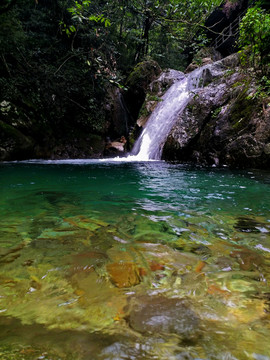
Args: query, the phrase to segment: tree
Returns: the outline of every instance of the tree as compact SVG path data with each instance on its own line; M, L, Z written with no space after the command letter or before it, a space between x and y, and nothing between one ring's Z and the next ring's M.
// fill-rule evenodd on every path
M259 70L266 74L269 70L269 66L270 42L270 14L263 9L259 7L253 7L249 8L240 25L240 32L239 41L241 60L243 65L249 65L253 66L257 70Z
M2 0L0 7L0 107L1 120L24 134L34 139L40 147L46 146L46 139L57 144L60 138L74 139L74 134L98 134L104 137L109 133L111 101L109 96L114 93L116 86L121 87L134 65L149 56L161 62L164 67L172 67L180 69L185 66L181 52L185 45L190 43L198 29L203 27L203 20L220 0L121 0L117 1L109 0Z
M203 28L204 21L214 7L220 4L221 0L189 0L182 1L176 0L172 1L164 0L134 0L106 1L98 0L94 2L74 0L73 5L69 10L72 15L70 24L64 24L65 29L73 39L83 33L87 36L86 34L95 31L101 41L102 38L104 49L107 44L116 55L115 61L118 60L119 68L123 71L128 71L137 63L149 55L158 58L171 58L170 53L175 51L175 58L185 46L189 44L200 28ZM110 26L109 31L105 29ZM164 43L160 42L162 38Z

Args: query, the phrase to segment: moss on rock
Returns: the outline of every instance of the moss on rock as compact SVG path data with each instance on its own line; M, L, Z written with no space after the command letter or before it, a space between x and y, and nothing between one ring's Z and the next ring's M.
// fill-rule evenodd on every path
M154 79L157 76L161 73L161 69L157 62L153 60L146 60L148 61L144 61L137 64L134 69L129 76L126 84L128 88L132 87L132 88L136 87L143 88L146 92L146 90L148 86Z
M243 89L239 94L235 100L231 108L230 115L230 122L232 126L232 129L238 132L245 128L249 123L254 113L258 111L258 106L256 100L249 98L248 93L250 85L249 81L248 83L246 83Z
M152 60L147 60L136 65L134 69L129 76L126 83L128 90L124 96L127 107L132 118L134 122L133 126L134 125L139 113L142 106L145 100L147 89L149 85L162 71L160 67L156 61Z
M22 159L27 157L33 155L34 143L33 139L25 135L20 131L11 125L8 124L1 120L0 121L0 140L1 144L0 149L0 160L11 160L15 158L18 159Z

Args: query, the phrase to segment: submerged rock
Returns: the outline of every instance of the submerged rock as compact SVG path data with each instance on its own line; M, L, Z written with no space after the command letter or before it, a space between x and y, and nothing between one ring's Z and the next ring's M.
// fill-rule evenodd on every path
M259 254L247 249L248 250L235 251L231 252L230 256L233 258L236 258L240 268L242 270L248 271L257 270L262 266L264 261L262 256Z
M140 281L140 276L139 271L135 264L134 264L130 262L119 262L117 263L113 263L107 264L107 269L111 281L116 287L121 288L125 288L133 286L139 284L141 280Z
M135 330L141 333L173 333L179 335L184 341L195 341L199 335L199 326L200 322L199 318L193 310L191 310L186 300L174 298L168 298L161 296L143 296L138 298L134 304L131 304L131 308L128 319L129 325Z
M250 217L245 216L241 216L237 218L237 222L234 227L238 231L248 233L252 233L269 232L270 230L268 230L269 225L267 224L265 224L257 220Z

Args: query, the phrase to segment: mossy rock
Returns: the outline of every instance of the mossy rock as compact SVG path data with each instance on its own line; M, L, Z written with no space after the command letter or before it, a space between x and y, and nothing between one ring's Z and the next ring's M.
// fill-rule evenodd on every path
M137 64L134 69L129 76L126 83L127 91L124 96L128 111L132 120L131 126L134 126L138 117L141 108L145 100L146 95L148 87L152 81L158 77L162 70L156 61L152 60L147 60Z
M205 58L210 58L214 61L220 60L222 59L222 55L216 50L212 47L204 47L198 51L194 56L193 58L193 62L199 65L202 65L202 59Z
M134 69L129 76L126 84L128 88L138 88L136 87L142 88L146 90L148 86L161 72L162 71L160 67L156 61L152 60L146 60L148 61L144 61L137 64Z
M34 142L32 138L25 136L22 132L10 125L0 120L0 140L1 144L0 151L0 160L10 160L27 158L33 154Z
M146 97L145 101L139 113L139 119L137 120L137 124L140 126L144 126L147 121L149 117L152 113L159 102L163 100L159 97L155 95L151 94L147 94Z
M248 97L249 84L247 83L242 91L240 92L231 109L230 118L230 122L234 131L238 132L245 128L250 122L250 120L255 112L257 112L258 108L258 105L256 100Z

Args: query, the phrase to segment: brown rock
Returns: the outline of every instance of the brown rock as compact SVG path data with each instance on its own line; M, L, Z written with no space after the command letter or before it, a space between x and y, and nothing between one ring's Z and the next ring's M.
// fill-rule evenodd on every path
M113 284L119 288L124 288L133 286L139 284L141 280L140 278L139 271L135 264L128 262L120 262L116 263L112 263L107 265L107 270L109 274L111 280Z
M185 73L189 73L193 71L199 67L197 64L193 63L192 63L190 64L189 64L185 71Z
M183 340L196 341L199 335L200 320L198 316L190 309L187 301L183 299L171 298L167 298L163 296L143 296L132 300L135 300L130 305L130 312L128 322L133 329L141 333L173 333L179 335Z
M207 58L203 58L202 61L202 66L209 64L212 64L213 62L213 60L209 57L205 57Z
M258 270L259 267L263 264L263 260L262 256L259 255L261 254L254 253L251 251L247 250L245 251L235 251L231 252L230 256L233 258L236 258L241 270L247 271Z
M106 149L112 149L122 152L124 151L124 146L125 144L121 142L115 141L114 142L110 142L110 143L106 145Z

